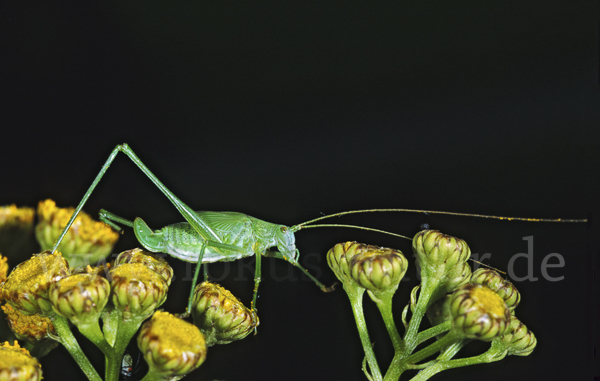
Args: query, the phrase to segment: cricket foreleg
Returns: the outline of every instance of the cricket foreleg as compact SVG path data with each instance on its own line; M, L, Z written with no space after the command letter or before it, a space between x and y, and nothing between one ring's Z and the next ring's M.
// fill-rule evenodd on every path
M337 282L332 285L332 286L328 287L319 282L319 281L304 268L298 263L293 262L289 262L293 265L299 269L310 279L324 292L331 292L335 290L335 285L336 287Z
M267 250L264 255L267 257L277 258L282 259L287 261L296 267L301 271L311 280L324 292L330 292L335 290L336 283L329 287L326 286L320 282L311 274L303 267L298 263L294 261L290 261L286 258L282 256L280 252L276 251Z

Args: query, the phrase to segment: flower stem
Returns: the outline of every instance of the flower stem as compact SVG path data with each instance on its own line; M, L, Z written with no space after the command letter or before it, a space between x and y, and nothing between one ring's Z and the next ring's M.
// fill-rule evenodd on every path
M81 349L69 326L68 320L62 316L54 315L51 318L53 324L60 339L61 344L65 347L78 364L90 381L101 381L101 379L97 372L93 367L86 356Z
M507 352L504 348L492 344L492 346L489 350L482 354L477 356L452 360L440 360L435 364L423 370L409 381L423 381L427 380L434 375L444 370L478 364L484 363L488 363L501 360L506 356ZM452 346L448 347L452 349ZM447 350L444 354L448 352Z
M443 323L437 325L419 333L418 332L417 339L417 345L418 345L440 334L450 330L452 323L449 319Z
M81 324L77 326L80 332L97 346L103 353L107 357L113 354L113 349L106 340L97 320L93 323L89 324Z
M393 318L392 307L392 302L393 292L389 293L387 292L375 294L369 290L369 295L376 304L382 316L385 325L392 342L395 352L401 351L403 347L403 343Z
M381 381L382 379L381 373L372 347L363 313L363 296L365 289L361 288L349 287L344 286L345 289L350 301L357 326L362 346L371 372L370 377L375 381Z
M403 357L411 354L417 346L419 342L418 339L418 329L430 303L432 297L439 283L436 278L428 277L422 279L420 291L417 303L414 310L404 337L404 348L402 352Z
M106 381L118 381L122 363L123 355L128 344L139 328L143 321L143 319L130 319L126 320L120 320L118 326L115 341L111 355L106 357Z

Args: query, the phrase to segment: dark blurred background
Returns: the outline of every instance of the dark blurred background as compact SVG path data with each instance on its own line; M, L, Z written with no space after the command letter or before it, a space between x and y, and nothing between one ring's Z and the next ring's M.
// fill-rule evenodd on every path
M0 153L0 203L35 206L40 199L51 198L64 207L77 204L115 144L126 142L173 192L196 210L235 210L272 222L292 225L328 213L354 209L400 207L515 216L579 218L598 216L600 184L599 4L595 1L526 1L394 2L363 4L330 1L278 2L78 2L57 4L44 2L0 2ZM599 249L597 222L582 224L527 223L419 214L359 215L337 220L413 235L423 223L466 240L477 255L492 254L486 263L506 270L513 255L528 252L527 242L534 242L530 263L523 257L514 261L516 275L538 277L515 283L523 295L516 315L538 336L538 347L530 357L510 357L500 362L444 372L435 380L590 380L599 375L593 349L598 337L598 281L592 277ZM195 380L332 380L365 380L361 371L362 351L347 299L342 289L326 295L283 261L265 259L258 307L261 323L256 336L210 350L206 363L188 378ZM128 218L141 216L154 228L182 220L173 207L126 157L118 157L84 209L94 216L101 207ZM351 240L401 248L412 264L396 298L397 320L417 280L409 241L347 229L312 229L296 234L302 262L327 285L335 280L324 259L326 251L336 243ZM253 259L211 266L212 275L248 304L251 298ZM65 351L59 348L42 360L45 380L83 377ZM366 300L367 317L383 369L391 358L391 345L371 301ZM181 312L189 283L180 277L174 284L164 309ZM547 255L557 252L564 260L563 267L549 268L545 278L541 269ZM136 246L132 232L127 230L116 251ZM172 259L177 274L185 274L185 263ZM486 349L475 343L465 351L471 355ZM559 263L555 255L547 263Z

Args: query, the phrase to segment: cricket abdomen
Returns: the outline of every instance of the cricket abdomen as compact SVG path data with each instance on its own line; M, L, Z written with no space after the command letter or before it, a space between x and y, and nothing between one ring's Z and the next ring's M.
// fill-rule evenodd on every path
M178 223L164 227L161 231L165 245L165 249L167 253L175 257L184 261L196 263L198 259L204 243L206 242L202 236L192 228L190 223ZM253 255L253 251L248 252L242 247L232 246L228 248L210 246L212 245L209 241L205 248L202 260L202 263L210 263L220 261L233 261L240 258Z

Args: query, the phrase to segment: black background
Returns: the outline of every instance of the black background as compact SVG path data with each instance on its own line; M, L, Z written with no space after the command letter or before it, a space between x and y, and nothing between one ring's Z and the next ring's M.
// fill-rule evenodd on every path
M126 142L173 192L195 209L240 211L269 221L291 225L331 212L374 207L401 207L516 216L584 218L598 213L600 140L598 2L524 1L396 2L369 4L327 1L290 3L272 2L89 2L58 5L46 2L0 3L0 129L0 202L34 206L40 199L53 198L62 206L76 205L115 144ZM448 371L434 379L457 380L591 380L594 374L593 342L597 335L597 288L591 273L599 250L597 224L555 224L510 222L459 217L398 214L362 216L339 220L413 235L423 223L467 240L475 254L491 253L490 265L506 270L511 256L528 250L524 237L534 236L532 273L539 280L516 282L524 298L516 314L537 334L539 345L530 357L510 357L498 363ZM257 335L236 343L210 349L206 363L188 378L198 380L335 379L364 380L361 370L362 351L344 291L324 294L284 262L265 259L258 306L261 322ZM119 156L84 209L93 214L103 207L127 218L142 217L154 228L182 220L173 207L128 159ZM335 281L323 257L336 242L355 240L398 248L410 255L408 241L346 229L314 229L296 233L303 262L327 285ZM224 266L211 266L212 275L230 274L221 282L248 304L252 294L252 258ZM45 380L83 377L65 351L58 349L42 360ZM375 310L367 300L367 315L382 368L391 357L390 344ZM176 278L164 309L181 312L189 282ZM416 282L413 260L396 298L397 320ZM565 278L555 283L544 279L540 270L545 255L560 253L565 267L549 269L549 276ZM115 251L136 246L129 230ZM527 274L527 262L517 259L516 275ZM185 264L172 259L177 274L185 274Z

